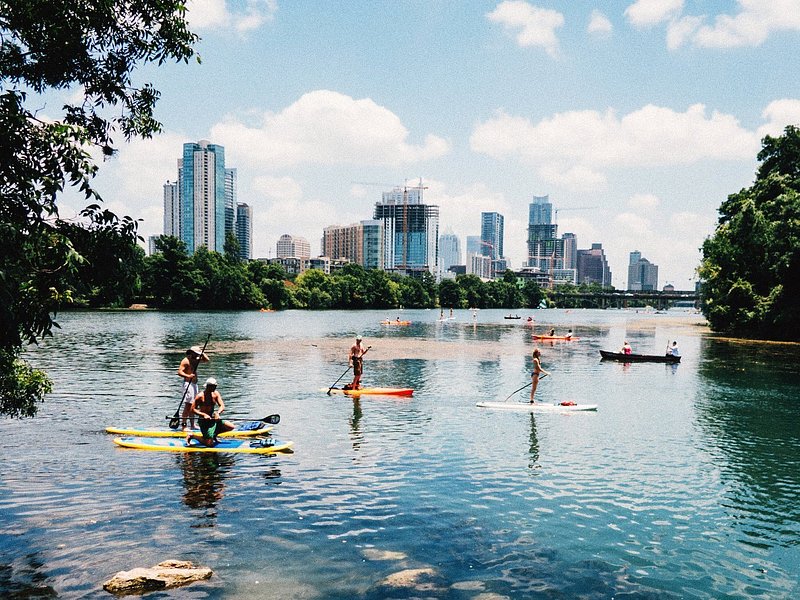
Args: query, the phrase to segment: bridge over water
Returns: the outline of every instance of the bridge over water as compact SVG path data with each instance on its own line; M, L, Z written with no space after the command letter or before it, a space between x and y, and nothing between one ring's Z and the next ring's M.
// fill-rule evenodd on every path
M698 307L700 296L696 291L614 291L592 292L562 292L556 291L550 293L550 297L556 302L557 306L576 307L619 308L627 308L631 306L640 306L644 304L652 306L657 309L664 310L673 306Z

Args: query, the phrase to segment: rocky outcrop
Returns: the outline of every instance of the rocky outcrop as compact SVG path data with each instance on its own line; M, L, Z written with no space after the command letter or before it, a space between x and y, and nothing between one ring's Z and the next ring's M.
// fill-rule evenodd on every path
M135 568L129 571L120 571L102 585L107 592L120 595L137 594L182 586L195 581L209 579L213 573L210 568L197 566L188 561L166 560L151 568Z

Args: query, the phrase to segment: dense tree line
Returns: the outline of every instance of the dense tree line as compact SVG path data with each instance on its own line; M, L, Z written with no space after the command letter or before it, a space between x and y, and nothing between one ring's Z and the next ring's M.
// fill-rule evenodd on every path
M139 281L139 291L127 286L128 298L118 298L122 307L136 300L154 307L176 309L253 309L257 308L288 309L376 309L449 307L508 308L538 307L544 296L538 285L529 281L519 288L515 275L508 270L502 280L485 282L473 275L460 275L454 280L445 280L438 284L430 273L424 272L420 278L392 274L379 270L369 270L355 264L348 264L331 275L312 268L294 277L289 277L281 265L256 261L239 261L235 238L229 235L223 254L202 248L189 256L185 243L175 237L161 236L156 241L156 253L136 263L141 273L132 273L131 282Z
M768 339L800 340L800 128L790 125L780 137L765 136L758 158L760 163L753 186L729 196L719 209L720 216L714 234L705 241L702 248L703 256L699 274L703 281L701 307L712 329L730 334Z

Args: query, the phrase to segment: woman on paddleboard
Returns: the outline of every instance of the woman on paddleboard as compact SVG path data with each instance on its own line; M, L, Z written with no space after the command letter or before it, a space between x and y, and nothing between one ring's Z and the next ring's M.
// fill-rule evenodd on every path
M533 359L533 370L531 374L531 382L530 403L534 404L534 398L540 377L543 375L549 375L549 373L541 367L540 360L540 349L535 348L532 355Z

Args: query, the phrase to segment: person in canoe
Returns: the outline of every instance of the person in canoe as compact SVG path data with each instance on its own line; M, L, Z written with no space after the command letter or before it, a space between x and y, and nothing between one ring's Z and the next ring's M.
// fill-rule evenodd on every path
M200 362L208 362L209 358L202 350L199 346L193 346L186 351L186 356L182 359L177 373L182 379L182 385L181 392L184 399L181 425L184 431L188 431L194 427L194 416L191 412L190 407L191 402L199 392L197 384L197 367Z
M567 333L564 335L565 339L570 340L572 339L573 333L571 329L569 329Z
M348 362L353 369L354 376L352 381L349 386L344 386L344 389L356 390L360 389L360 382L363 370L363 356L369 350L362 345L362 337L357 334L355 343L350 350Z
M187 446L191 444L192 440L197 440L205 446L212 447L217 444L217 436L222 433L233 430L235 427L233 423L221 419L220 415L225 410L225 405L221 395L217 390L217 381L213 378L208 378L205 383L204 390L196 396L190 404L190 408L193 414L198 416L201 435L189 433L186 437Z
M530 401L531 405L535 402L534 398L540 377L543 375L549 375L549 373L541 367L540 358L540 351L538 348L534 348L532 355L533 363L533 370L531 373L531 384Z
M628 342L629 341L625 341L620 351L620 353L625 354L632 354L632 349Z
M680 352L678 348L677 341L673 341L672 347L668 347L666 354L668 356L676 356L676 357L680 356Z
M552 328L549 331L548 336L550 337L554 337L555 335L555 330L556 329Z

